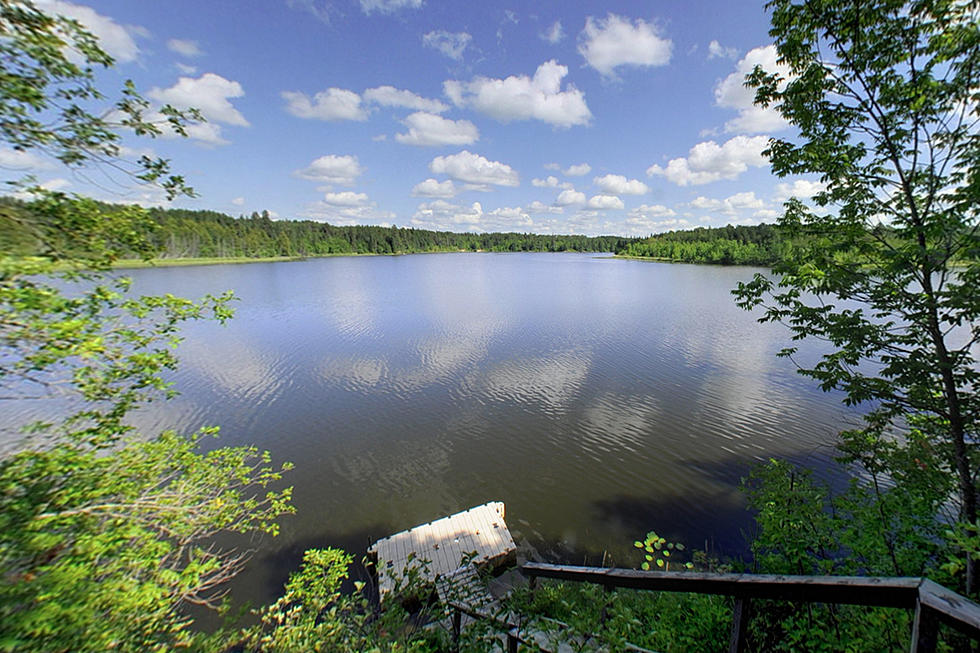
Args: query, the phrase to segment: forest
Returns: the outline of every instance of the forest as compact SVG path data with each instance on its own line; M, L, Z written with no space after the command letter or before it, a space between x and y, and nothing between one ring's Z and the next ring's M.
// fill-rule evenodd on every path
M616 252L620 255L683 262L735 265L772 265L786 255L790 248L788 243L777 228L767 223L753 226L728 226L717 228L698 228L691 230L669 232L630 242Z

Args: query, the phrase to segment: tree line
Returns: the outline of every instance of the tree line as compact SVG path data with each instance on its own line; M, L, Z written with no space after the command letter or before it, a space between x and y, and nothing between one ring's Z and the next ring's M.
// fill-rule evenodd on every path
M672 231L627 243L617 254L634 257L646 257L680 262L734 265L772 265L790 253L790 245L773 225L762 224L753 226L728 226L717 228L700 228L682 231Z

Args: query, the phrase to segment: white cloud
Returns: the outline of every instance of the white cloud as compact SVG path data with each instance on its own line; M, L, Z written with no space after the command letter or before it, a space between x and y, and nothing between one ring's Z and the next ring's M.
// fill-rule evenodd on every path
M686 158L671 159L665 168L658 165L652 165L647 171L648 176L659 175L664 176L670 181L681 186L706 184L722 179L735 179L751 167L760 167L767 164L767 159L761 153L768 145L768 136L736 136L720 146L713 141L702 142L692 147Z
M732 218L745 215L743 211L756 210L756 214L761 213L766 207L766 203L755 195L754 191L747 191L734 194L722 200L700 196L689 202L689 206L696 209L720 213Z
M350 191L343 191L341 192L328 192L324 194L323 202L331 206L344 207L356 207L368 205L369 201L367 194L363 193L357 193Z
M735 209L760 209L765 206L765 202L759 198L756 197L753 191L737 193L725 199L725 203L729 206Z
M440 182L433 178L429 178L418 184L412 189L412 195L420 197L449 198L456 196L457 190L452 180L447 180Z
M441 200L436 200L432 202L420 204L413 216L411 222L413 226L417 227L440 230L458 230L462 227L474 231L485 231L479 227L483 212L482 206L478 201L469 206L459 205Z
M546 204L537 200L536 200L527 206L527 213L548 214L560 214L564 212L563 208L556 206Z
M167 48L176 53L186 57L194 57L204 55L197 42L192 40L171 39L167 41Z
M397 215L391 212L378 210L374 202L367 202L358 205L332 204L325 199L310 204L300 213L304 218L327 222L338 225L373 224L384 226L390 226Z
M727 47L723 46L716 40L712 40L709 44L708 48L709 54L708 59L721 58L736 59L738 55L738 50L733 47Z
M314 160L306 168L293 172L297 177L326 184L352 185L363 172L356 156L346 155L325 155Z
M327 121L348 120L362 121L367 119L367 111L362 107L360 95L352 91L333 87L317 93L312 100L305 94L300 92L285 91L280 94L287 102L287 111L293 115L302 118L323 120Z
M708 210L716 210L722 208L725 204L720 200L708 198L700 195L689 203L690 206L697 209Z
M552 25L539 35L541 39L553 45L557 44L564 38L565 34L560 20L556 20Z
M243 197L237 197L233 199L232 198L231 203L236 206L244 206L245 202L245 198Z
M586 195L583 193L570 188L559 193L555 201L555 206L567 206L575 204L584 204L586 201Z
M124 63L135 61L138 57L140 51L129 31L138 32L143 28L126 28L118 24L112 19L98 13L89 7L70 3L62 0L37 0L38 7L47 13L59 14L76 20L88 31L97 37L103 50L113 57L117 62Z
M642 218L648 220L652 218L667 218L676 216L675 211L663 205L641 205L632 209L629 213L630 217Z
M411 221L413 226L423 228L441 230L464 230L476 232L525 230L533 226L534 222L525 210L519 207L502 207L485 212L479 201L467 206L439 200L430 202L420 204Z
M558 163L550 162L552 163L547 163L543 165L543 168L547 170L552 170L557 171L561 169L559 164Z
M181 74L186 75L192 75L197 73L198 69L196 66L190 65L180 62L176 62L174 65Z
M649 187L644 183L635 179L628 179L622 175L608 174L604 176L594 178L594 184L599 187L600 191L606 194L615 195L641 195L650 191Z
M389 14L401 9L419 9L423 4L423 0L360 0L360 5L362 10L366 15L376 11L383 14Z
M672 42L660 36L656 27L639 18L633 23L628 19L611 13L604 19L587 18L578 49L589 65L605 76L610 77L615 76L615 69L622 65L645 66L661 66L667 64L671 58Z
M793 197L803 199L811 198L815 195L826 190L827 184L823 182L802 179L798 179L790 183L781 183L777 184L774 196L775 201L782 203Z
M532 179L532 185L536 187L549 188L559 188L570 189L574 186L569 182L562 182L556 177L552 175L544 179L537 179L539 178Z
M626 206L619 197L612 195L595 195L588 200L587 207L591 209L601 210L616 209L622 209Z
M483 186L493 185L502 186L519 186L519 180L517 172L507 165L496 161L491 161L479 155L464 150L456 154L436 157L432 161L429 167L432 172L438 174L445 174L456 180Z
M753 218L764 221L774 220L776 218L780 216L780 212L775 210L769 209L763 209L755 212L752 216Z
M454 60L458 61L462 59L465 50L472 40L472 36L468 33L464 32L453 33L443 30L429 32L422 36L423 45L437 50L446 56Z
M188 124L185 128L188 138L210 145L220 146L229 144L231 142L223 137L221 126L213 122ZM165 138L177 138L178 136L170 128L165 126L163 136ZM160 114L154 122L163 122L164 118Z
M569 83L563 92L560 84L569 71L567 67L551 60L540 65L532 78L525 75L513 76L502 79L478 77L469 82L451 81L444 82L444 92L457 107L469 106L501 122L536 119L562 128L587 124L591 117L582 92Z
M207 120L240 126L249 126L248 120L230 103L229 98L236 98L244 96L244 90L239 83L213 73L205 73L200 78L180 77L175 85L167 89L153 88L146 94L153 99L183 109L194 107L198 109Z
M567 176L583 176L587 174L591 171L591 166L587 163L580 163L582 164L571 165L562 172Z
M364 90L363 99L367 102L372 102L384 106L389 106L405 108L432 113L441 113L449 109L446 104L438 100L425 98L410 91L396 88L388 85Z
M654 220L642 214L633 215L632 211L625 221L627 229L627 235L638 236L642 236L650 234L682 229L690 226L689 221L683 218L676 218L672 217L660 220Z
M4 147L0 149L0 168L22 171L50 169L54 167L51 162L32 152L16 150Z
M752 49L736 65L736 70L718 83L715 89L715 99L718 106L737 110L739 115L725 124L726 132L749 133L760 133L776 131L786 128L788 124L773 107L764 108L753 105L755 90L744 87L745 77L758 65L768 72L778 73L785 79L789 74L788 67L777 63L777 53L774 45Z
M479 131L473 123L466 120L450 120L434 114L423 112L417 112L410 115L402 122L408 128L408 132L396 134L395 139L400 143L419 146L467 145L479 140Z

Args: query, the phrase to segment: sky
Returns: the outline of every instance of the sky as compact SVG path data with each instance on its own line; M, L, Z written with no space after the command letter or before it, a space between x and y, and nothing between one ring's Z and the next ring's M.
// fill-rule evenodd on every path
M792 138L792 130L774 110L755 107L742 79L756 64L779 72L763 0L552 1L320 0L94 0L86 4L55 0L35 0L41 9L74 17L95 34L117 65L98 74L98 86L110 95L128 78L156 106L197 107L208 121L189 129L190 138L125 139L126 155L151 154L168 158L200 196L167 203L162 194L104 170L70 171L39 156L0 148L0 174L11 180L29 172L48 187L114 201L215 210L235 215L267 210L275 219L309 219L341 225L368 224L458 231L641 236L677 229L775 221L787 197L807 198L822 187L813 178L774 178L762 153L770 136Z

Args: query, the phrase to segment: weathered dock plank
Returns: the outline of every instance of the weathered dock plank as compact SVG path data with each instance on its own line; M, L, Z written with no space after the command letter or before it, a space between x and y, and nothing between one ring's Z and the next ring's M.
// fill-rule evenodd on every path
M476 554L472 561L480 566L502 562L514 553L516 546L504 520L506 508L502 502L491 502L428 523L419 525L377 541L368 548L368 553L376 557L379 587L382 597L395 587L396 579L390 577L389 571L402 578L410 568L418 568L420 577L424 582L434 582L437 578L454 574L460 567L465 556Z

